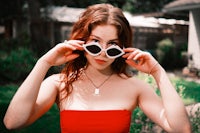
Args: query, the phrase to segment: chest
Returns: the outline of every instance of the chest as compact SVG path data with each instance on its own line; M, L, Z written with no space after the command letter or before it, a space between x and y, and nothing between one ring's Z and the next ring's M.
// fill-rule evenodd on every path
M137 89L132 84L130 85L125 82L121 81L117 81L119 82L113 80L108 82L99 88L98 87L99 94L96 94L95 91L96 87L91 84L91 83L80 80L81 81L76 82L72 85L73 89L72 93L64 100L61 103L62 109L79 110L128 110L132 111L137 105Z

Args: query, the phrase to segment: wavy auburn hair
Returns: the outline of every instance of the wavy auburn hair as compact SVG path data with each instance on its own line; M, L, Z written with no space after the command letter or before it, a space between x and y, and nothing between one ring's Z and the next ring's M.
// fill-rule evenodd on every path
M128 21L127 20L123 14L122 10L109 4L98 4L90 6L82 13L82 14L79 19L74 25L71 33L70 40L81 40L87 42L88 39L91 33L95 26L109 24L107 25L112 25L116 27L117 29L119 42L119 46L122 48L131 47L132 45L132 31ZM79 76L82 69L87 64L87 60L84 55L84 51L74 51L81 55L79 57L74 60L67 62L61 73L65 74L65 78L62 80L64 81L66 86L65 88L68 96L72 90L72 82L74 82ZM127 75L128 77L128 74L126 70L127 66L124 59L121 57L119 57L115 59L115 60L111 65L112 70L116 73L118 74L123 73Z

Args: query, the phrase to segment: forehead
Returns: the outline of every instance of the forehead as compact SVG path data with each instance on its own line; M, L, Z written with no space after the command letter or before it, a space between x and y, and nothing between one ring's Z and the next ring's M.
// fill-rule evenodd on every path
M118 39L117 28L115 26L111 25L99 25L95 27L94 27L91 33L91 35L94 35L100 37L102 39L107 40Z

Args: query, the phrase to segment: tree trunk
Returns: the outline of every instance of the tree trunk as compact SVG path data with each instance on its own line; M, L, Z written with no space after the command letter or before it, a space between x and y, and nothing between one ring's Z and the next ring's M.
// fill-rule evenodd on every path
M49 47L47 39L45 36L45 26L42 24L44 24L40 16L40 5L39 0L28 0L29 9L30 21L30 30L31 44L31 48L35 51L38 56L41 56Z

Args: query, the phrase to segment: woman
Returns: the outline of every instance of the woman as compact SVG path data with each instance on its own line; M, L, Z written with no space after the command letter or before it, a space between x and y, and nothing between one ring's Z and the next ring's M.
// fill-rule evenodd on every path
M85 11L74 25L71 36L69 41L66 41L57 45L38 60L35 66L29 75L17 91L11 102L4 119L5 124L8 129L19 128L31 124L51 108L56 101L60 109L61 129L63 133L75 133L79 132L84 133L109 132L116 133L129 132L131 116L131 112L138 106L142 109L147 116L168 132L175 132L186 133L190 132L190 125L184 105L169 80L164 70L152 56L148 53L135 48L131 48L132 44L132 36L131 29L128 22L120 9L114 7L108 4L99 4L88 7ZM135 69L153 76L161 92L162 99L156 95L153 89L147 84L134 77L129 75L127 67L137 68ZM50 67L56 66L66 64L63 70L60 74L56 74L49 77L44 80L46 74Z

